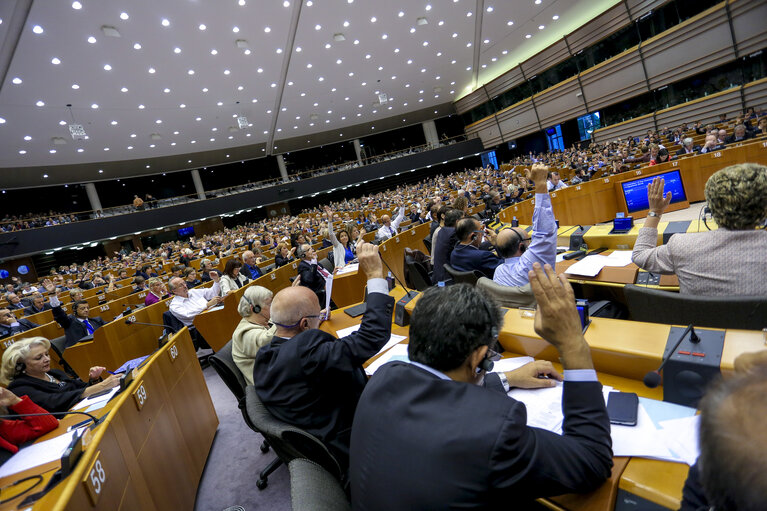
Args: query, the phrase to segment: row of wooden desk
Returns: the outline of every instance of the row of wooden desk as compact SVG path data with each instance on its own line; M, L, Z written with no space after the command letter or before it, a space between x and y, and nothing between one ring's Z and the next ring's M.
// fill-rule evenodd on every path
M642 379L646 372L656 369L660 364L671 326L593 317L585 336L590 347L595 367L602 383L627 392L635 392L640 396L658 400L663 398L662 386L651 390L643 385ZM615 457L612 477L594 492L582 495L567 495L546 499L546 504L556 509L601 510L610 511L616 508L617 498L629 495L667 509L677 509L680 505L682 488L688 472L688 465L638 458ZM561 370L557 351L534 332L533 319L524 317L518 309L507 309L499 340L505 351L504 356L527 356L550 361ZM726 330L721 366L722 373L726 377L732 373L734 359L741 353L764 349L765 342L761 331ZM335 335L336 331L359 323L362 317L352 318L340 310L332 312L330 319L322 323L321 329ZM392 333L408 337L409 329L392 323ZM404 296L404 289L397 287L391 293L396 300ZM411 314L418 300L417 296L405 307Z
M143 354L152 354L143 366L136 370L134 381L103 408L92 413L103 420L85 435L83 453L70 475L34 502L22 508L45 511L101 509L130 511L134 510L193 509L197 487L219 423L187 328L172 337L166 345L153 353L151 349ZM0 479L4 504L0 505L0 510L17 509L23 500L44 488L61 464L57 461ZM58 428L37 440L43 441L65 433L68 427L82 421L82 416L73 415L61 420ZM40 474L44 480L26 494L18 495L31 486L25 483L6 489L8 485L24 477Z

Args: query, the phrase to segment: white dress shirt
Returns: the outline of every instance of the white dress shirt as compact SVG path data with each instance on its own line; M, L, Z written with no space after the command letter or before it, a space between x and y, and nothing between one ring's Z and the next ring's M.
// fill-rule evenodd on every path
M405 210L404 206L401 206L395 219L391 220L390 225L388 226L384 225L378 229L376 237L382 240L386 240L396 235L397 234L397 230L401 222L404 220Z
M215 282L210 288L189 290L187 299L177 295L172 298L169 308L172 314L186 326L191 326L195 317L202 312L207 309L207 302L220 294L219 282Z

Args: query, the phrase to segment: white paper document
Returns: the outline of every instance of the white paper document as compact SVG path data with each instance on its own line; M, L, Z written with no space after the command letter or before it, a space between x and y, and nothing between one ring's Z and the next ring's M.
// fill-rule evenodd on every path
M349 263L344 266L336 271L335 274L338 275L342 275L346 273L349 273L357 271L359 267L359 263Z
M376 355L383 353L389 349L405 340L407 337L405 336L390 334L390 339L379 351ZM359 324L353 326L338 330L337 331L337 337L340 338L345 337L358 330L360 326Z
M660 422L661 429L658 431L672 454L682 460L689 465L693 465L697 460L699 453L698 433L699 429L699 414L694 416L675 419Z
M505 372L512 371L521 367L527 364L527 363L534 362L534 358L526 356L521 357L509 358L499 360L494 362L493 368L492 372Z
M356 331L360 328L360 324L358 324L343 329L337 330L336 333L338 338L345 337Z
M325 320L329 317L331 309L330 305L332 292L333 280L333 275L331 274L330 276L325 278L325 285L326 297L324 309L326 312Z
M397 344L384 353L366 368L365 369L366 374L373 375L378 368L389 362L397 360L402 361L409 362L408 351L408 345L404 344Z
M82 400L72 407L73 410L78 410L82 408L89 407L96 404L105 403L116 393L119 391L119 386L111 389L108 393L101 395L84 399Z
M21 472L60 459L64 452L71 442L75 435L81 435L85 428L80 428L72 432L69 432L45 441L36 443L22 449L6 461L0 468L0 478Z
M632 251L614 251L609 255L605 256L601 255L593 255L585 257L583 260L577 262L568 268L565 273L575 275L593 277L597 275L605 266L616 267L624 267L631 263L631 257Z
M681 460L674 455L663 440L658 432L644 406L640 403L638 407L637 426L624 426L611 424L611 435L613 443L613 456L632 456L679 462Z

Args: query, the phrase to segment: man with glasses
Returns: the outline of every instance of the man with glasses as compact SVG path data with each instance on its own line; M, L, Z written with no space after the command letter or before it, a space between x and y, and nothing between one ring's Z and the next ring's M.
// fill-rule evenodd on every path
M455 234L459 242L452 251L450 258L450 265L457 271L472 271L477 270L481 272L488 278L492 278L494 271L503 261L491 251L492 247L496 240L496 233L489 229L483 229L481 222L471 217L465 217L456 224ZM488 238L489 243L483 243L483 235Z
M367 307L359 329L347 336L339 339L328 333L318 330L321 320L321 308L316 294L306 287L298 286L283 289L274 296L270 309L272 322L277 328L271 342L259 349L254 366L253 380L257 394L269 411L278 419L307 431L321 440L335 457L344 473L348 466L349 445L352 421L358 400L367 380L362 364L375 355L390 338L394 299L389 296L377 245L366 243L357 246L357 254L361 268L367 276Z
M220 296L219 277L218 273L214 271L210 271L210 276L214 282L210 288L188 290L186 281L180 277L174 277L169 280L169 290L174 296L170 303L169 309L172 314L182 323L186 326L192 326L195 317L202 312L211 307L217 305L223 301L223 297Z
M523 286L529 283L528 272L532 270L533 263L537 262L542 265L548 264L554 268L556 263L557 226L547 188L547 179L548 167L538 164L532 166L531 177L535 184L535 203L532 222L532 231L528 234L523 228L513 227L501 230L497 236L495 245L498 255L503 258L503 264L497 267L492 278L499 284L509 286Z

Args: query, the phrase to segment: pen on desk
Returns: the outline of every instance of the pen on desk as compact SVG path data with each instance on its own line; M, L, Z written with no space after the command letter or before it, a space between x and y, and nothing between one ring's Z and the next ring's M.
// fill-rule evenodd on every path
M107 370L105 371L111 375L113 375L118 374L111 371Z

